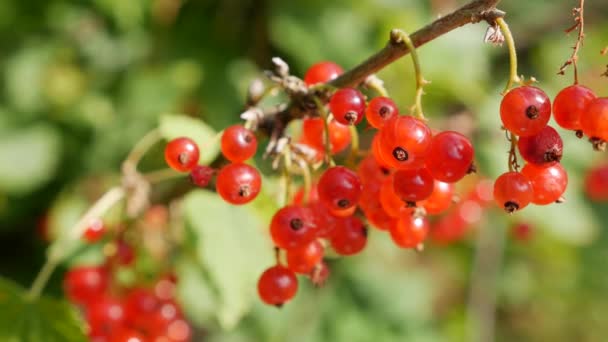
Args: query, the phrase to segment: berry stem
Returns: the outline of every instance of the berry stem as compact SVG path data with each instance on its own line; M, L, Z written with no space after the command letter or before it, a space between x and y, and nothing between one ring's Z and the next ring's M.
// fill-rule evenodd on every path
M584 37L584 0L579 0L579 7L573 9L573 13L575 24L565 31L567 34L576 29L578 29L577 39L575 44L573 47L573 51L569 59L565 61L563 65L560 68L557 74L564 75L565 71L569 65L573 65L574 84L578 84L578 70L577 65L578 57L578 53L583 43Z
M312 178L310 169L307 163L305 163L307 162L301 163L301 168L304 185L303 203L306 204L309 202L310 197L310 193L312 189Z
M510 146L508 162L508 167L509 171L518 171L519 167L519 166L516 149L517 151L518 138L516 135L509 131L507 131L507 138L510 142Z
M359 136L357 128L354 124L349 127L351 138L351 144L350 153L347 160L347 164L352 164L356 163L357 158L360 154L360 150Z
M518 83L521 81L518 75L517 66L517 54L513 37L508 25L505 20L501 17L495 19L495 23L499 25L501 31L505 38L509 53L510 69L509 78L505 87L502 93L503 95L507 93L512 87L514 83Z
M372 75L371 75L365 80L364 85L375 92L380 96L386 97L390 97L387 90L384 86L383 81L374 74Z
M332 157L331 148L331 144L329 136L329 131L328 114L326 110L325 106L322 102L318 97L313 97L318 110L319 116L323 119L324 129L323 135L326 157L325 155L325 160L329 166L335 166L335 163Z
M181 177L185 174L177 172L170 168L166 168L154 171L143 174L144 179L149 183L158 183L163 181Z
M410 53L415 72L416 84L415 103L412 109L418 118L422 120L425 120L422 107L422 103L423 87L427 82L424 78L422 73L418 56L416 49L409 35L404 31L396 29L391 31L391 41L398 43L404 43Z
M58 265L60 260L55 260L47 258L44 264L37 275L32 284L28 292L27 296L31 301L35 300L39 297L47 283L50 277Z
M286 146L283 152L283 158L284 162L283 167L283 179L285 188L284 195L285 196L284 201L284 206L288 205L292 202L291 181L291 171L292 165L291 154L291 150L289 146Z
M123 169L131 168L136 170L137 166L141 159L153 145L160 141L162 137L158 129L153 129L144 135L135 145L123 163Z

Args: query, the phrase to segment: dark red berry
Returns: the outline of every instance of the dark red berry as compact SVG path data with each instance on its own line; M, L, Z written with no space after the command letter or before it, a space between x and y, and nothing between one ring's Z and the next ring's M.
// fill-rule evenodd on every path
M551 105L548 96L539 88L531 86L521 86L511 90L503 97L500 107L500 113L503 124L506 129L519 136L529 136L537 134L547 125L551 115Z
M222 153L229 161L236 162L242 162L250 158L255 155L257 148L257 139L253 133L248 129L241 125L234 125L225 129L221 139L221 149Z
M102 239L106 232L105 225L101 219L97 218L98 219L94 219L90 222L83 235L83 238L89 243L94 243Z
M566 170L558 163L547 166L539 166L532 164L526 164L521 172L524 175L530 180L534 193L532 201L534 204L543 205L554 203L559 200L567 188L568 178Z
M116 259L119 264L126 266L132 264L135 259L135 252L132 246L123 240L118 240L116 243Z
M596 96L592 90L586 87L576 84L577 85L572 85L561 90L554 99L553 108L553 116L556 122L563 128L571 130L580 130L582 129L580 121L581 117L585 114L585 110L587 106Z
M345 167L341 166L337 166L327 169L319 179L318 186L319 200L331 210L339 211L348 209L356 206L361 195L362 186L359 178L356 173Z
M385 122L389 120L393 117L399 115L398 109L394 101L387 97L374 97L369 103L366 109L365 115L368 122L372 127L380 129L384 126Z
M181 137L172 140L166 145L165 152L165 159L168 166L177 171L182 172L187 172L197 165L199 158L199 148L193 140L185 137Z
M522 174L518 172L507 172L497 178L494 184L494 198L497 204L507 212L510 213L525 208L532 200L534 196L534 192L530 180Z
M394 173L393 186L395 192L403 201L413 203L427 199L432 194L434 187L434 180L427 168L400 170Z
M237 163L232 163L222 168L217 175L216 185L216 189L218 193L226 202L237 205L245 204L256 198L261 188L261 177L257 169L247 164Z
M352 216L342 219L339 223L335 231L330 240L331 245L335 252L341 255L353 255L362 251L367 243L367 229L361 220L356 217Z
M286 250L286 257L288 268L297 273L308 274L313 271L313 268L320 263L323 257L324 251L323 245L317 240L314 240L304 245L296 248Z
M521 137L518 142L518 148L521 155L527 162L538 165L550 165L561 160L563 152L563 143L561 137L557 131L550 126L545 126L538 134L531 136Z
M314 215L310 209L297 205L289 205L278 210L273 217L270 226L270 233L275 245L283 249L291 249L303 246L309 243L316 238L316 224Z
M210 182L216 170L208 166L201 165L197 165L191 170L190 175L190 179L193 184L199 187L203 188L207 186Z
M451 183L456 182L464 177L470 171L473 162L474 152L473 146L468 138L459 133L451 131L445 131L436 135L432 140L425 160L427 168L433 177L439 181Z
M332 62L327 61L323 61L312 65L307 71L304 77L304 82L309 86L319 83L325 83L330 81L336 78L343 73L343 69L338 65Z
M298 282L295 273L289 269L280 265L276 265L265 270L259 279L258 284L258 293L262 301L269 305L272 305L280 307L294 297L298 289Z
M358 90L350 88L344 88L336 91L332 96L329 103L329 108L337 122L346 125L358 124L363 119L365 108L365 98Z

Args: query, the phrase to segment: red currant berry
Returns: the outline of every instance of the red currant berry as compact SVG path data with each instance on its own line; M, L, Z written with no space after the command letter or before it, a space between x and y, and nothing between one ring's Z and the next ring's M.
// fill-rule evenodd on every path
M199 187L203 188L207 186L210 182L216 170L208 166L198 165L191 170L190 175L190 179L193 184Z
M262 301L269 305L280 307L294 297L298 289L298 282L295 273L289 269L280 265L276 265L265 270L259 279L258 284L258 292Z
M304 82L309 86L319 83L325 83L330 81L336 78L343 73L343 69L338 65L332 62L327 61L323 61L312 65L307 71L304 77Z
M106 232L105 226L102 220L98 218L94 219L90 222L83 235L84 240L89 243L94 243L102 239Z
M325 151L324 134L324 126L323 119L319 118L307 118L303 120L302 132L304 136L304 140L307 144L315 149L323 152ZM351 136L349 127L333 120L329 122L329 139L331 147L331 152L335 154L340 152L347 148L351 141Z
M379 199L383 209L389 216L394 217L398 217L401 213L406 207L406 205L402 199L397 195L394 189L393 182L393 175L385 178L381 186L379 195Z
M400 247L405 248L415 248L423 243L429 231L429 225L428 220L424 217L419 217L411 215L411 213L407 213L394 220L390 230L391 239Z
M193 140L185 137L181 137L172 140L166 145L165 152L165 159L168 166L177 171L182 172L187 172L197 165L199 158L199 148Z
M453 201L454 191L454 185L451 183L447 183L435 180L434 185L433 191L429 197L421 203L427 214L436 215L434 214L439 214L447 210L451 205Z
M364 185L373 182L380 182L390 174L390 171L386 168L380 165L372 154L369 154L360 162L357 169L357 173L361 181Z
M329 108L337 122L346 125L358 124L363 119L365 108L365 98L358 90L350 88L344 88L336 91L331 98L329 104Z
M120 265L126 266L132 264L135 259L135 252L132 246L123 240L118 240L116 243L117 250L116 251L116 259Z
M125 319L124 307L118 299L106 296L106 297L99 298L88 307L87 313L87 321L89 324L91 337L104 336L112 336L121 329Z
M518 148L521 155L527 162L538 165L550 165L561 160L563 152L563 143L561 137L557 131L550 126L545 126L538 134L531 136L521 137L518 142Z
M463 135L459 133L451 131L444 131L433 137L425 160L427 168L434 178L440 181L452 183L460 180L471 170L474 154L474 149L469 139Z
M109 274L106 268L99 266L96 267L86 266L71 268L65 275L63 284L66 295L72 302L79 304L85 305L98 299L107 290L109 282Z
M521 223L514 225L511 230L511 234L513 238L519 241L524 242L529 241L532 236L533 230L531 225L524 223Z
M109 341L110 342L144 342L148 340L141 334L136 330L132 329L123 328L113 335Z
M341 166L335 166L326 170L320 178L318 182L319 200L331 210L339 211L351 208L357 205L361 194L362 188L360 180L356 173L345 167Z
M434 187L434 180L430 172L425 168L419 168L421 169L399 170L394 174L393 185L395 193L405 202L413 203L427 199L432 194Z
M252 132L241 125L234 125L225 129L221 139L221 149L222 153L229 161L236 162L242 162L250 158L255 155L257 148L257 139Z
M332 235L337 223L338 218L330 212L330 210L320 202L316 201L311 203L308 207L311 211L313 216L316 227L316 237L323 238L328 238Z
M534 192L530 180L525 176L518 172L511 171L503 174L497 178L494 184L494 198L497 204L509 213L525 208L532 200L534 196Z
M396 116L386 122L384 127L380 130L379 135L380 135L378 144L380 159L394 168L401 169L412 169L424 166L424 159L426 156L432 140L432 133L429 127L423 122L410 116Z
M529 136L537 134L546 126L550 118L551 112L551 106L549 98L541 89L531 86L522 86L513 89L506 94L502 100L500 107L500 113L503 124L506 129L519 136Z
M156 312L160 305L160 301L151 290L144 288L135 288L128 292L128 293L124 299L123 304L125 312L125 316L127 323L133 326L141 327L146 326L149 316Z
M581 127L585 135L586 135L590 138L600 139L606 141L608 140L608 98L596 98L589 103L580 119Z
M558 201L565 191L568 183L568 178L566 170L558 163L548 166L537 166L533 164L526 164L522 170L522 174L528 178L531 182L534 194L532 201L533 204L544 205Z
M333 235L331 237L330 242L332 247L336 253L344 256L357 254L363 250L367 243L367 229L361 220L356 217L352 216L341 220Z
M309 274L318 263L322 260L324 252L323 245L318 240L314 240L304 245L296 248L287 250L286 253L287 264L288 268L297 273L305 274Z
M388 151L384 151L382 147L381 137L380 132L374 135L372 140L372 144L371 148L373 157L378 165L387 170L393 168L390 162L390 158L394 158L392 156L385 153Z
M608 200L608 165L601 165L593 168L588 172L585 178L585 183L584 187L586 195L592 200L597 201L604 201Z
M581 130L582 128L580 122L581 117L584 115L587 105L597 97L592 90L586 87L579 85L572 85L561 90L554 99L553 108L553 115L556 122L563 128L571 130Z
M303 246L312 241L317 235L315 218L311 210L305 207L295 205L291 205L282 208L275 213L271 221L270 228L270 233L275 245L283 249L291 249Z
M217 175L216 185L216 189L220 196L227 202L236 205L246 204L256 198L261 188L261 177L257 169L249 165L240 163L232 163L222 168Z
M177 319L169 323L166 330L166 335L171 342L186 342L191 341L192 330L189 324L185 320L181 319Z
M390 120L393 117L399 115L398 109L394 101L387 97L374 97L369 103L366 109L365 115L368 122L372 127L379 129L383 127L386 121Z

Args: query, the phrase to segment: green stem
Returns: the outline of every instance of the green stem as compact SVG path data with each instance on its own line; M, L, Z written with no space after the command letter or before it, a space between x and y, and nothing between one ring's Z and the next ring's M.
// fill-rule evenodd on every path
M328 114L326 110L324 105L318 97L315 97L314 100L317 107L319 111L319 116L322 118L324 126L324 143L326 156L325 156L327 163L331 166L336 166L332 156L331 142L329 136L329 131Z
M508 25L502 17L496 18L496 22L500 28L503 35L509 51L510 69L509 78L502 94L506 94L512 87L514 83L519 83L520 79L518 75L517 66L517 54L513 37Z
M357 128L354 124L349 127L351 138L351 144L350 153L348 157L348 163L354 165L356 162L360 152L359 150L360 148L359 136Z
M423 113L422 104L423 87L427 83L424 79L421 69L419 58L414 45L409 35L405 31L399 30L395 33L397 33L399 37L404 43L407 47L410 52L411 57L414 68L416 81L416 90L415 97L414 112L418 118L424 120L425 118Z
M174 170L169 168L164 169L153 171L143 174L143 176L147 182L152 183L158 183L163 181L181 177L185 175Z
M283 153L284 162L283 173L285 189L285 199L284 205L288 205L292 202L291 183L291 169L292 165L290 148L287 145Z
M305 162L302 168L302 173L304 185L304 190L303 203L306 204L308 203L312 186L312 181L311 172L309 166Z
M39 297L51 276L54 271L59 264L58 260L47 258L44 264L34 280L27 295L30 300L35 300Z
M149 132L137 142L125 160L123 165L133 165L135 168L145 153L155 144L160 141L162 137L158 129L154 129Z

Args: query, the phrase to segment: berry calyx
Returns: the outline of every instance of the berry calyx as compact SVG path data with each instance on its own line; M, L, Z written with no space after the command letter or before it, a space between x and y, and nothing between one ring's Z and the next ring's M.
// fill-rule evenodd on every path
M336 253L344 256L357 254L363 250L367 243L367 229L361 220L356 217L352 216L342 219L339 223L331 237L330 242L332 247Z
M286 257L288 268L297 273L306 274L311 273L316 265L321 262L324 254L324 249L322 244L318 240L314 240L304 245L296 248L286 250Z
M539 165L549 165L560 161L563 153L563 143L561 137L557 131L550 126L545 126L538 134L531 136L521 137L518 142L518 149L521 155L527 162Z
M565 129L574 130L580 130L582 129L580 121L581 117L585 114L587 105L597 97L592 90L586 87L576 84L562 89L556 96L553 103L553 116L558 125Z
M326 282L330 275L330 270L326 263L322 261L315 266L309 276L311 281L314 286L319 287L323 286Z
M518 136L530 136L539 133L547 124L551 115L551 104L549 99L545 92L536 87L530 86L522 86L513 89L507 93L501 101L500 110L501 119L505 128Z
M522 170L522 174L528 178L531 182L534 194L532 201L532 203L540 205L546 205L558 201L565 191L568 183L568 178L566 170L558 163L548 166L539 166L532 164L526 164Z
M233 162L242 162L250 158L255 155L257 148L257 139L253 133L248 129L241 125L234 125L225 129L221 139L221 151L225 158Z
M421 201L427 199L432 194L434 187L434 179L426 167L418 169L398 170L394 175L393 184L394 190L397 196L407 203L415 205L415 202Z
M338 211L349 209L357 205L361 195L362 187L360 179L354 171L342 166L335 166L326 170L320 178L318 184L318 191L320 201L331 210Z
M262 301L269 305L280 307L294 297L298 289L298 282L295 273L286 267L280 265L276 265L264 271L258 281L258 293Z
M512 171L503 174L497 178L494 184L494 192L493 192L496 203L508 213L512 213L518 210L525 208L533 199L534 193L530 180L525 176L518 172Z
M185 172L189 171L197 165L199 158L199 148L193 140L185 137L182 137L171 140L165 147L165 160L169 167L180 172Z
M592 139L600 139L604 141L608 141L608 98L596 98L589 103L585 110L585 113L580 117L581 128L585 135Z
M314 85L320 83L325 83L330 81L336 78L343 73L343 69L335 63L327 61L324 61L313 64L306 72L303 81L309 86Z
M391 239L400 247L405 248L416 248L422 243L423 243L429 231L429 225L428 220L424 217L419 217L415 216L410 213L407 213L394 220L390 230Z
M236 205L246 204L256 198L261 188L261 177L257 169L249 165L240 163L232 163L222 168L218 173L216 183L216 189L219 195L227 202Z
M379 129L383 127L386 121L390 120L393 117L399 115L399 112L397 107L393 100L387 97L380 96L372 99L369 103L366 108L365 115L368 122L372 127Z
M346 125L358 124L363 119L365 108L365 98L358 90L351 88L343 88L336 91L332 96L329 102L329 108L337 122Z
M470 170L473 162L474 152L473 146L468 138L458 132L450 131L444 131L433 137L425 160L426 167L434 178L440 181L452 183L462 179Z
M206 187L210 182L216 170L208 166L201 165L197 165L191 170L190 175L190 181L195 185L202 188Z
M312 211L308 208L297 205L289 205L278 210L274 215L271 221L270 228L270 234L275 245L284 249L291 249L303 246L315 239L316 235L316 223Z

